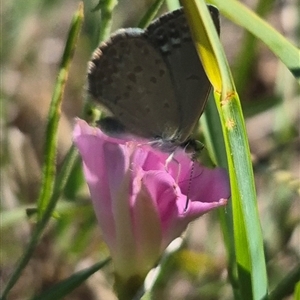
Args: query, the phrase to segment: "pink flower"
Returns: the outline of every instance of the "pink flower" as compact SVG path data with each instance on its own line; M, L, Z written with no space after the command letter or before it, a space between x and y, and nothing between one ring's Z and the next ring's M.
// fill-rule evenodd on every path
M191 169L193 163L183 150L179 149L169 163L165 163L170 154L157 151L148 145L135 142L130 142L106 136L100 129L89 126L85 121L77 119L74 131L74 142L78 148L82 158L85 177L89 187L96 215L112 257L118 277L125 280L139 275L142 279L155 264L162 253L172 240L179 236L186 228L189 222L215 208L225 205L230 195L228 177L226 171L220 168L208 169L195 162L193 174L191 179ZM187 192L190 199L186 211Z

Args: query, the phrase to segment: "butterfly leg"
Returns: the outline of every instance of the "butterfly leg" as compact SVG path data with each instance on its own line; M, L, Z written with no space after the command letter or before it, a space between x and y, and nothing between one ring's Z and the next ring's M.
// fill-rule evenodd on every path
M181 170L181 165L178 160L176 160L175 156L174 158L174 153L176 152L172 152L168 157L166 160L165 164L165 168L168 173L170 171L169 168L170 163L173 162L175 163L177 167L176 176L173 177L176 178L175 182L178 183Z

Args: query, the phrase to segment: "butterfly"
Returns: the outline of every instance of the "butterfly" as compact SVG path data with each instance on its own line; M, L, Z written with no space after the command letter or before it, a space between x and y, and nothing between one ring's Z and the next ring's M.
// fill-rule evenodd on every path
M190 137L204 109L211 87L193 43L190 31L182 8L163 15L154 21L144 30L137 28L120 29L113 34L108 41L102 43L94 52L88 68L88 91L92 99L104 107L110 115L100 120L99 125L108 135L120 135L128 133L151 141L151 145L167 152L172 152L178 147L193 143ZM218 10L213 6L207 5L218 32L220 31L219 16Z

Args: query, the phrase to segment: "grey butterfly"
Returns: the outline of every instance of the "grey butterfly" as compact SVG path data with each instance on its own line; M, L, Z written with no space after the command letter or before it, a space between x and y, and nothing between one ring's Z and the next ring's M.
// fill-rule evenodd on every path
M144 30L136 28L121 29L114 33L108 41L101 43L94 53L89 64L88 75L88 91L94 100L99 103L111 113L113 117L106 117L100 121L100 127L110 135L116 135L125 132L151 141L151 144L158 147L164 151L171 152L181 145L185 145L190 142L190 136L200 117L203 112L211 86L200 61L192 40L188 25L182 8L166 14L154 21ZM215 25L219 33L219 12L213 5L208 7Z

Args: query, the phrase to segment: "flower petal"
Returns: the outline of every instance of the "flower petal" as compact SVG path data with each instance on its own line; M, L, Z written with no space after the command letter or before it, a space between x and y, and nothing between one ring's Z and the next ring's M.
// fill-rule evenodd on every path
M74 142L78 148L82 158L85 176L89 187L94 208L106 242L110 250L118 276L125 280L139 275L141 279L150 270L171 241L182 234L189 222L214 208L225 205L230 194L228 177L226 171L220 168L208 169L193 161L189 157L181 148L171 155L155 150L145 142L131 141L106 136L100 129L91 127L83 120L77 119L74 131Z

